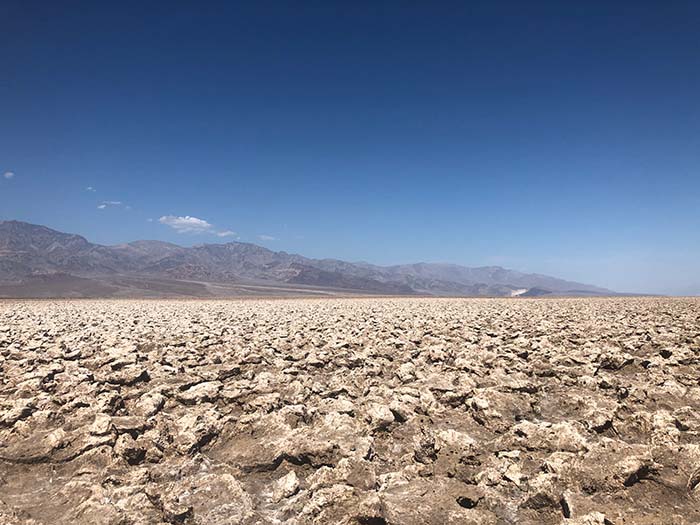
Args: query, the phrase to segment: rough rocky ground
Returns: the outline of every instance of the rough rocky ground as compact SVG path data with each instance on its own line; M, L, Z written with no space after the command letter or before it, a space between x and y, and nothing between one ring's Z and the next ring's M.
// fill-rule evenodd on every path
M700 524L700 299L542 299L538 300L366 299L235 301L77 301L0 303L0 524L250 524L254 523L403 524Z

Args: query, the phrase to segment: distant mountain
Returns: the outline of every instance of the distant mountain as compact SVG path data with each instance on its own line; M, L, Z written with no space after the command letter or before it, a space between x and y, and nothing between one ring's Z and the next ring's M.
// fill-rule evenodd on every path
M484 296L607 295L615 293L606 289L538 274L527 274L494 266L470 268L452 264L424 263L390 266L379 266L366 263L353 263L332 259L312 259L284 252L277 252L249 243L204 244L188 248L160 241L137 241L112 247L91 243L81 236L59 232L46 227L17 221L2 221L0 225L0 297L157 296L212 296L250 294L277 294L360 293L400 295Z

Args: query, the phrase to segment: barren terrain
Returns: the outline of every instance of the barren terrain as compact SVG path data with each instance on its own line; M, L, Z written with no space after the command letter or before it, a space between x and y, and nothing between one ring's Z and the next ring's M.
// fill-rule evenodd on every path
M0 301L0 523L5 524L341 524L610 524L700 524L700 300L655 298L576 299L400 299L305 299L213 301Z

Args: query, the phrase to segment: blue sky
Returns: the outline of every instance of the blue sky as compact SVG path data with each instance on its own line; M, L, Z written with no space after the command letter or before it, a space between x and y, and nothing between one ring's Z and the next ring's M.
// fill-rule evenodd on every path
M0 177L0 218L25 220L84 235L92 241L109 244L144 238L168 240L185 245L238 239L315 257L333 257L384 264L443 260L466 265L497 265L589 282L623 291L700 294L700 4L696 2L329 2L226 2L201 5L191 2L4 2L0 5L0 174L15 174Z

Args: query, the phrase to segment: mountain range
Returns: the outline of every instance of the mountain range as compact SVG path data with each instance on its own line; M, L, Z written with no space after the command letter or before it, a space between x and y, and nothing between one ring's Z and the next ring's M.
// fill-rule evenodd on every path
M441 263L422 263L388 266L381 266L360 262L352 263L334 259L314 259L241 242L185 247L166 242L144 240L111 246L95 244L78 235L60 232L43 226L17 221L1 221L0 226L0 297L158 297L171 296L214 297L246 295L307 295L352 294L468 296L613 295L612 290L538 274L523 273L496 266L470 267Z

